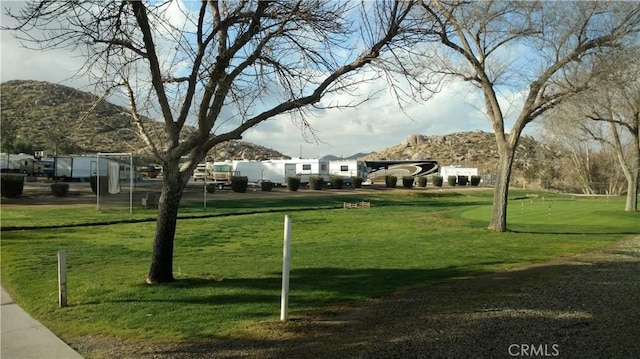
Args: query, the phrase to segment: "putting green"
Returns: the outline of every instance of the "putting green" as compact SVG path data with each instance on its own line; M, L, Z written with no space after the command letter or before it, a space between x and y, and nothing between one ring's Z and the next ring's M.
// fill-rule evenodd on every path
M624 203L618 198L609 198L603 197L595 198L573 199L560 200L556 199L550 200L543 197L510 200L508 204L507 227L511 230L521 231L583 233L591 227L602 227L599 233L640 233L640 213L629 213L624 211ZM462 218L476 221L489 222L492 210L492 205L474 207L461 213Z

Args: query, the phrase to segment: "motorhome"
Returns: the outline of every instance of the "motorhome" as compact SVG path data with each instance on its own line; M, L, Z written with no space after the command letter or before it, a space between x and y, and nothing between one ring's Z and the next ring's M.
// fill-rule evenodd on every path
M430 175L438 173L438 161L430 159L426 159L424 160L370 160L364 161L368 171L368 182L372 184L377 183L385 183L385 176L395 176L400 180L405 176L410 176L414 177Z

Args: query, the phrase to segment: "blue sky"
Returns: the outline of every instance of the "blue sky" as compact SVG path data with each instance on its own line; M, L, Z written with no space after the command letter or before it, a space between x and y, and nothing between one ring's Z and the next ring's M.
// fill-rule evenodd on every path
M324 110L307 119L314 129L319 142L305 140L305 136L288 115L282 115L259 125L245 133L243 140L267 147L291 156L316 157L327 155L347 156L360 152L375 152L400 143L410 134L441 135L455 132L480 130L491 131L491 125L482 112L484 102L477 93L461 83L450 83L438 94L426 103L410 103L402 112L383 80L361 85L358 91L361 95L380 90L375 99L362 104L357 108ZM86 90L88 81L84 78L74 78L76 71L82 66L84 59L77 54L62 50L43 52L26 49L6 31L1 31L0 48L0 78L2 82L13 80L34 80L51 82ZM359 97L342 96L322 99L323 104L338 102L342 103L357 102ZM7 25L8 18L2 13L2 26ZM18 2L3 2L3 7L19 4Z

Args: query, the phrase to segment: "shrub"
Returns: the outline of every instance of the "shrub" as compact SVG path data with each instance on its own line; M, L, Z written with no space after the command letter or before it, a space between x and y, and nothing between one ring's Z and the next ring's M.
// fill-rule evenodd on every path
M385 176L385 183L387 188L396 188L397 184L397 177L395 176L394 176L389 175Z
M321 190L323 185L324 185L324 181L323 177L317 176L311 176L309 179L309 188L316 190Z
M425 176L422 176L418 177L418 186L422 187L426 187L427 183L427 177Z
M331 188L338 189L342 189L344 184L344 178L340 176L332 176L330 179Z
M443 177L439 175L435 175L433 176L432 177L432 182L434 186L438 187L442 187L443 183Z
M479 186L479 185L481 181L481 177L476 175L472 175L470 181L471 185L474 186Z
M412 188L414 184L415 180L413 176L403 176L402 181L404 189L405 188Z
M0 187L1 196L8 198L20 198L23 192L25 175L20 174L2 174L1 180Z
M296 191L299 189L301 181L301 178L299 177L288 177L287 180L287 186L288 190L292 191Z
M457 177L455 176L448 176L447 181L450 186L454 186L456 185L456 181Z
M100 195L107 195L109 194L108 189L108 176L100 176L99 180L100 186ZM98 194L97 188L97 184L98 180L97 176L94 176L90 177L90 182L91 188L94 194Z
M461 175L457 177L457 181L459 186L466 186L469 181L469 177L464 175Z
M65 183L55 183L50 185L51 189L51 190L54 196L59 197L63 197L67 195L69 191L69 184Z
M239 193L243 193L247 192L248 186L248 178L245 176L233 176L231 179L231 183L232 191L235 192Z
M273 191L271 190L275 187L275 183L274 183L270 181L261 181L261 183L260 183L262 191Z
M209 193L215 193L216 189L216 184L212 183L208 183L205 188L208 194Z
M355 188L362 188L363 178L359 176L352 176L351 178L350 176L351 183L354 189Z

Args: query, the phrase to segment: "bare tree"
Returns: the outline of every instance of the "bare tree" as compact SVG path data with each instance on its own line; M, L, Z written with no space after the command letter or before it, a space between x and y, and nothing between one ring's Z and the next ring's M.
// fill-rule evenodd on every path
M342 2L320 0L252 1L153 2L53 1L31 2L17 12L7 12L20 23L14 30L25 42L45 50L63 47L82 50L87 58L86 74L96 76L106 87L123 89L129 102L132 123L164 170L164 176L148 283L173 281L173 253L179 203L191 173L212 147L223 142L240 138L245 131L279 114L290 113L303 128L309 127L305 119L305 107L321 105L320 100L329 93L347 93L367 78L362 70L390 48L403 32L403 24L411 13L412 1ZM144 112L158 112L162 120L161 130L141 117ZM34 37L36 30L42 36Z
M584 2L446 1L422 1L423 16L438 26L422 31L424 39L437 41L441 44L435 48L424 46L423 61L413 60L422 68L428 79L424 82L440 84L449 78L469 82L483 94L486 114L492 125L500 157L500 161L493 202L493 211L488 228L497 231L506 231L508 192L514 154L522 132L528 124L550 109L592 86L589 77L579 70L592 65L592 57L608 48L622 46L627 41L636 39L640 21L640 11L634 2ZM512 120L511 130L505 129ZM518 102L512 99L522 96Z
M598 124L604 124L608 131L597 132L591 131L588 125L582 125L589 136L612 149L626 180L627 184L625 211L637 212L637 201L640 172L640 61L637 47L604 59L597 66L608 71L599 71L600 75L597 79L597 86L582 97L582 107L580 112L585 118Z

